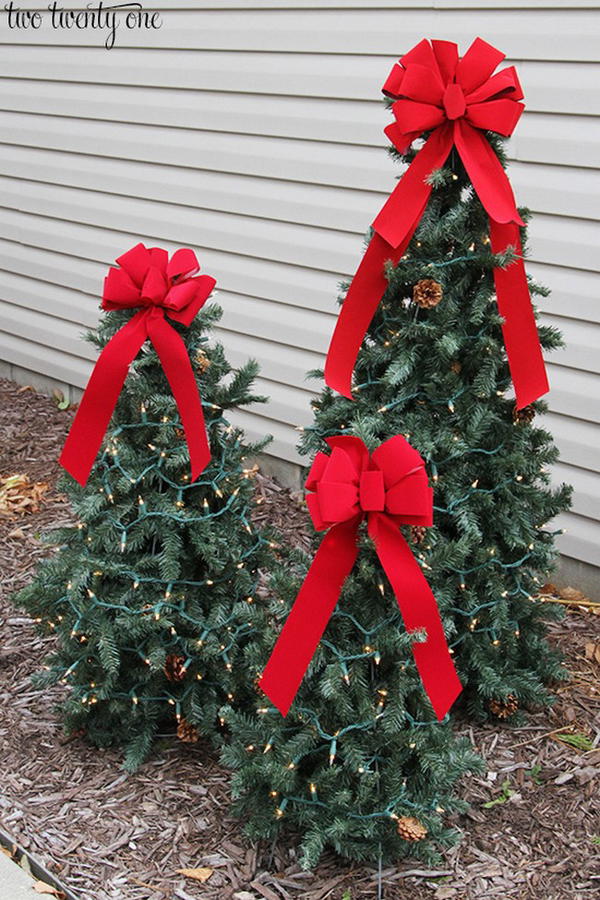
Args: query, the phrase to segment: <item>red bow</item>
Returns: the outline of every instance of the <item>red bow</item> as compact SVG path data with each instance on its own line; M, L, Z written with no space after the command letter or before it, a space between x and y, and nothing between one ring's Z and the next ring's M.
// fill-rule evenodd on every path
M434 596L399 528L401 524L432 525L433 497L421 455L400 435L383 442L371 455L358 437L341 436L327 439L332 454L317 453L306 483L308 507L316 530L329 529L321 544L261 678L260 686L285 717L337 602L344 582L350 573L358 555L357 537L360 523L365 518L380 561L392 586L408 631L424 630L427 640L413 643L413 652L419 673L438 719L442 719L462 689L451 658Z
M454 145L489 217L491 250L499 254L512 247L518 258L504 268L493 269L499 311L504 320L503 335L519 409L531 403L549 389L522 257L519 227L522 223L506 173L482 131L487 130L510 136L525 106L519 102L523 96L514 66L492 74L505 55L478 37L460 60L456 43L422 40L395 65L382 89L388 96L397 98L392 108L396 121L384 130L401 153L426 130L432 133L396 186L373 223L375 233L349 288L330 344L325 370L326 383L347 397L351 397L351 378L359 348L380 300L387 287L384 265L389 258L395 265L404 254L425 209L433 186L427 180L433 171L443 166Z
M182 338L166 321L165 316L188 327L217 282L210 275L193 276L200 268L192 249L178 249L169 260L167 251L160 248L147 248L140 242L116 260L122 268L111 268L105 278L102 308L108 310L142 307L111 339L100 354L83 396L60 458L60 463L80 484L85 485L131 364L144 342L149 338L155 347L177 403L189 449L192 479L196 479L210 460L210 449L206 435L202 407L190 361Z

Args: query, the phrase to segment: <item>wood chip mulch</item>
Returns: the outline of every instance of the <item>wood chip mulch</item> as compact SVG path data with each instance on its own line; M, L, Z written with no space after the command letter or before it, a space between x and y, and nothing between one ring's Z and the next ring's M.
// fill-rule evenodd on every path
M353 900L382 897L386 900L471 900L476 897L512 900L589 900L600 895L600 819L596 801L600 768L599 613L576 590L569 595L566 620L552 627L552 637L566 654L572 681L560 688L554 710L535 713L524 728L461 726L487 761L487 776L470 779L466 790L473 807L459 823L465 832L461 844L446 855L443 866L430 871L408 861L379 873L373 867L348 865L331 854L312 872L301 872L290 840L271 846L249 844L236 822L226 817L229 778L207 746L166 740L136 775L124 774L118 751L97 751L78 739L66 741L52 707L63 688L43 692L32 689L30 679L53 640L36 636L31 621L9 603L10 593L28 581L43 551L38 534L70 519L70 510L54 487L58 470L56 462L71 418L53 400L0 379L0 477L26 473L31 483L50 483L37 511L0 519L0 759L0 825L83 900L327 900ZM306 515L297 498L259 474L256 488L265 498L264 513L298 544L306 544ZM548 587L549 601L562 599ZM195 877L177 870L195 870Z

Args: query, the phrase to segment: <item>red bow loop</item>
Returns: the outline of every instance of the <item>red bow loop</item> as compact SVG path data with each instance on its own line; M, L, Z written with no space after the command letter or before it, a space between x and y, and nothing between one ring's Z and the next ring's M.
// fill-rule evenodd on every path
M380 560L393 588L408 630L426 630L427 641L414 647L418 670L438 718L443 718L461 689L447 646L435 599L399 528L400 524L432 525L433 498L422 458L401 435L384 442L371 456L359 437L339 436L328 440L332 450L331 454L318 453L307 479L307 504L316 529L327 531L263 674L260 685L285 716L288 710L339 597L340 591L356 560L359 524L365 517Z
M122 308L132 308L140 305L140 290L129 274L123 269L111 268L104 280L104 287L102 303L102 308L109 310L114 310Z
M470 105L502 98L507 96L516 102L522 100L524 95L514 66L510 66L498 72L492 76L479 87L469 93L468 97Z
M433 492L428 483L427 475L423 469L417 469L391 487L386 494L386 511L395 518L399 524L431 526L433 522Z
M428 202L432 188L430 174L444 165L453 147L458 152L476 192L489 217L492 252L501 253L512 247L518 257L505 269L493 269L499 310L504 320L503 334L518 407L526 406L549 390L522 258L519 229L524 223L518 212L508 177L490 144L485 132L511 136L524 108L521 88L514 66L492 74L505 55L478 37L460 60L456 43L423 40L394 64L382 91L396 102L391 106L395 121L384 131L398 151L404 154L415 139L429 135L372 224L375 233L347 293L331 341L325 367L325 381L331 387L351 399L351 375L364 336L387 285L384 268L387 260L396 265L406 251Z
M163 248L146 248L141 242L116 259L120 268L110 268L104 282L102 309L109 310L140 308L138 312L111 338L100 355L88 383L60 457L60 463L83 486L86 482L117 401L130 365L147 338L154 344L176 401L188 444L193 481L201 473L210 459L210 449L205 431L202 407L190 361L182 337L165 321L165 315L188 327L216 284L215 279L208 275L194 276L200 267L192 249L180 249L170 258Z
M483 84L492 74L497 67L505 59L505 54L477 36L463 57L458 61L456 69L456 80L462 84L465 93L469 93Z

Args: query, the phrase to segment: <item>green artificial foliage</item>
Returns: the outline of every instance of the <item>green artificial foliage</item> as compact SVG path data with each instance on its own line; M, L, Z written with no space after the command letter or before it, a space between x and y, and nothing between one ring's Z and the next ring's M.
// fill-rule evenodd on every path
M201 310L188 329L169 320L185 341L200 390L213 460L195 482L191 484L189 452L174 399L153 346L147 341L130 369L100 453L85 488L65 474L59 487L68 495L77 523L51 532L47 539L58 547L40 566L35 579L16 599L38 622L41 633L57 635L55 649L37 680L39 685L66 684L69 692L61 707L67 732L82 730L94 745L126 744L126 766L134 770L148 754L157 735L183 726L183 739L203 735L219 743L222 735L217 711L224 702L240 703L254 689L241 664L243 649L261 613L254 595L261 569L269 565L271 541L252 524L253 484L248 458L267 443L247 445L240 430L231 426L224 417L225 410L265 399L252 394L252 384L259 367L252 361L233 373L219 344L209 344L206 332L220 319L221 309L214 304ZM88 339L101 349L135 311L104 313L97 331L88 333Z
M234 808L252 838L274 838L283 826L301 833L302 864L311 868L328 845L349 859L389 862L404 856L415 856L432 865L440 860L437 848L451 845L458 836L448 817L466 809L466 804L455 795L455 783L463 774L479 770L481 763L466 739L457 738L447 724L438 724L424 692L412 658L411 641L404 630L398 608L367 537L362 535L359 559L343 590L339 602L288 715L285 720L263 694L254 700L254 709L223 708L222 716L232 735L222 752L223 760L233 771ZM248 668L261 672L273 647L275 633L283 624L299 588L309 560L301 553L293 554L275 572L272 582L271 628L254 635L247 649ZM411 843L398 833L399 819L413 817L427 830L427 838Z
M360 437L371 450L393 435L404 434L424 458L434 492L434 528L403 530L435 594L464 690L455 707L480 721L491 715L490 705L511 721L520 709L550 702L546 685L565 677L557 655L546 642L544 620L557 612L534 598L555 557L553 517L568 507L570 489L550 487L548 469L558 454L546 429L524 419L546 409L541 400L517 420L494 290L493 267L511 262L512 251L501 259L490 252L487 216L457 156L453 151L444 167L432 174L433 194L412 241L399 265L388 268L389 287L371 323L357 361L353 402L325 388L314 402L314 424L304 430L299 449L311 459L331 435L350 434ZM285 824L301 833L304 864L313 865L326 845L353 859L389 862L407 854L432 862L436 849L453 838L447 815L463 806L454 793L456 778L479 765L470 747L445 725L437 723L416 671L407 634L392 593L363 526L359 557L286 720L265 699L256 701L257 711L222 711L233 735L223 757L235 770L233 784L237 810L253 836L271 837ZM298 553L275 575L272 617L275 632L285 621L310 560ZM248 653L258 673L265 666L276 635L264 632L249 644ZM413 300L414 286L427 278L441 287L442 301L428 309ZM398 818L415 817L429 832L424 840L412 841L397 830ZM561 346L560 336L552 327L539 327L541 343L548 350ZM489 133L488 139L505 164L501 140ZM546 295L545 289L531 281L532 295ZM413 151L399 159L407 164L414 156Z

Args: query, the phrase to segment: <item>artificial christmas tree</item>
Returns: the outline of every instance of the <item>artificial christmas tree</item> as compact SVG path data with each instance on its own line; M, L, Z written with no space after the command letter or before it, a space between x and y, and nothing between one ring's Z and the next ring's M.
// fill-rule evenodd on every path
M544 638L544 619L556 612L535 599L539 577L549 569L555 556L553 529L545 524L569 505L569 488L551 489L547 468L558 456L550 435L531 421L547 385L540 345L551 350L562 342L553 328L536 326L529 294L546 295L545 288L527 280L522 260L525 210L517 211L506 175L502 135L510 135L522 108L520 87L513 67L492 75L503 55L478 38L461 61L455 44L423 41L401 60L385 84L397 122L387 130L396 145L392 155L410 167L374 224L366 254L346 294L324 373L329 387L314 401L314 425L304 430L299 450L309 456L325 450L327 439L343 434L361 438L371 451L392 435L404 434L423 457L434 493L433 527L404 526L404 534L435 596L463 688L458 704L478 718L511 718L520 709L550 701L545 685L564 676L558 660ZM223 710L234 737L223 756L236 770L233 782L237 808L255 836L273 835L283 821L303 832L304 863L312 864L326 844L352 858L378 860L409 854L427 859L449 836L444 827L447 812L456 807L452 786L459 775L478 764L467 747L436 721L410 656L416 646L393 602L375 547L363 534L358 558L286 720L266 701L257 701L257 715ZM272 617L283 625L309 562L297 553L295 579L291 563L277 573ZM259 676L270 656L269 635L262 634L247 650ZM427 142L417 153L410 144L422 135ZM518 397L510 398L511 374Z
M78 476L81 486L68 475L61 480L79 522L49 534L58 551L41 565L35 579L17 599L38 622L43 633L57 635L56 648L38 682L70 685L62 711L68 731L83 730L96 745L127 742L126 765L136 767L148 752L158 729L175 730L182 741L192 741L200 735L219 740L218 707L253 691L242 665L243 647L261 610L253 598L260 570L269 561L269 540L252 525L253 485L246 458L264 445L246 445L239 430L229 425L223 414L229 408L263 399L250 393L257 366L252 361L233 374L220 345L208 343L207 332L222 315L216 304L200 310L215 281L207 276L193 277L198 267L191 251L179 251L168 261L165 251L138 246L118 259L122 268L109 270L102 306L109 309L88 338L100 348L112 347L148 316L152 341L156 342L155 322L162 317L163 333L158 335L158 351L148 342L137 352L122 389L100 454L84 487L94 453L84 442L99 434L96 420L88 430L81 425L92 411L88 387L61 458ZM197 398L200 387L208 440L204 471L190 472L190 451L202 446L205 423L193 415L181 423L181 404ZM163 357L175 345L186 357L176 365L176 379L185 376L187 358L192 360L190 400L163 370ZM102 376L105 348L90 383ZM131 309L115 309L118 297ZM128 368L120 369L121 384Z
M550 351L562 345L561 336L552 326L537 327L529 295L545 296L548 290L526 277L523 261L528 210L517 210L507 177L504 143L522 113L522 91L513 66L492 74L504 55L478 37L460 60L455 43L423 40L398 62L384 85L396 121L385 129L393 143L392 154L409 167L377 218L369 247L345 298L326 363L327 382L350 397L346 380L352 369L352 349L339 343L345 337L359 338L369 309L374 312L354 366L354 401L325 390L315 403L315 425L306 430L301 449L310 455L322 448L323 439L340 430L379 440L398 432L407 434L426 461L435 488L434 527L421 551L435 596L445 612L454 618L453 648L464 689L462 701L476 717L487 717L491 698L500 703L512 697L519 707L536 706L551 700L544 685L564 677L557 658L544 639L544 619L558 613L535 601L540 575L545 576L555 559L554 530L546 524L569 505L570 489L551 487L547 469L559 456L548 431L533 424L534 414L547 408L538 398L548 389L539 345ZM424 136L423 148L416 153L411 142ZM366 306L355 321L356 306L364 300ZM510 396L511 377L517 402Z

